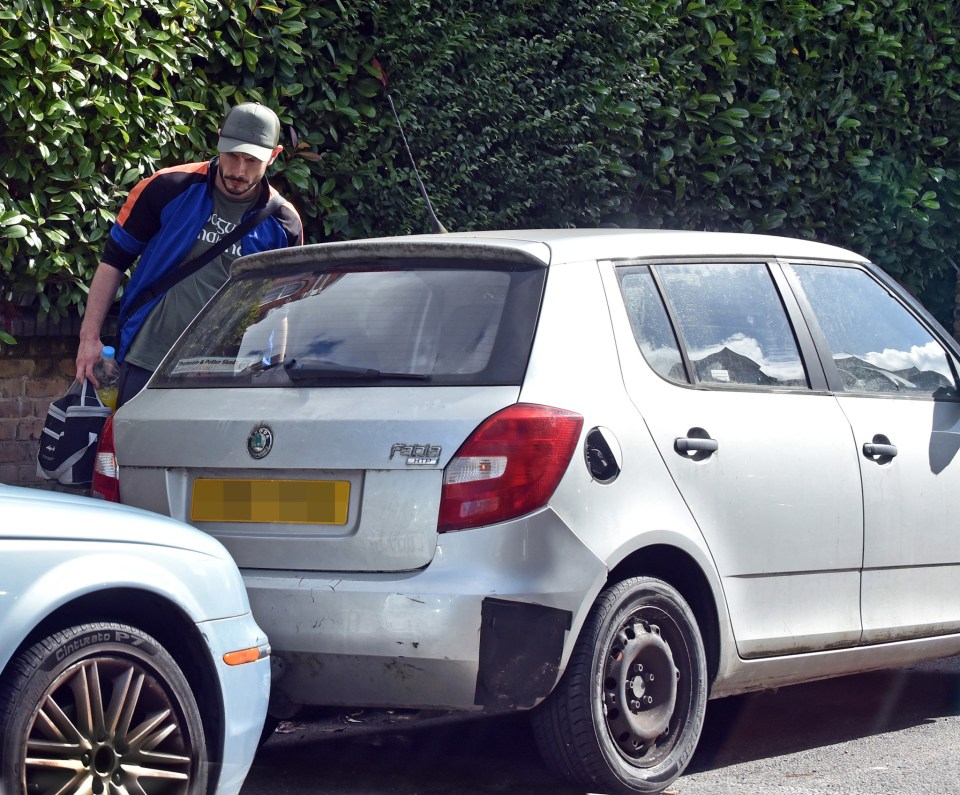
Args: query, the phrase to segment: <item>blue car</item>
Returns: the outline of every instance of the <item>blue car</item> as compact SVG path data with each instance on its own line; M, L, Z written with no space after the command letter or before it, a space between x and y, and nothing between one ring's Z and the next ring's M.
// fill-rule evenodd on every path
M252 617L243 584L233 560L219 542L181 523L149 512L71 495L0 485L0 724L0 794L9 795L31 792L85 793L126 792L226 795L239 792L254 756L266 714L270 682L270 650L266 636Z

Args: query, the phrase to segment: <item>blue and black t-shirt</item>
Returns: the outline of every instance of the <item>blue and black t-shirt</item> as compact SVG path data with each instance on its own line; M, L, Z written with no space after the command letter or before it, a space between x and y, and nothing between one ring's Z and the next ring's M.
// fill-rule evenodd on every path
M129 318L125 312L141 292L181 264L196 256L226 233L217 231L236 221L223 219L219 213L231 214L228 203L220 203L220 211L216 209L215 200L219 195L214 186L219 158L207 162L186 164L163 169L141 182L131 191L112 228L101 261L125 271L138 262L120 304L121 326L117 357L123 361L144 324L163 299L159 297L142 307ZM303 230L299 214L289 202L284 202L278 210L247 233L240 242L238 250L224 255L231 261L235 256L303 244ZM149 334L163 337L138 346L132 362L152 370L159 361L156 352L162 349L161 357L194 315L184 303L176 312L160 312L151 322ZM205 266L199 279L189 278L176 287L201 291L188 301L198 311L225 280L229 264L218 258ZM241 217L258 210L276 193L264 177L259 197L241 210Z

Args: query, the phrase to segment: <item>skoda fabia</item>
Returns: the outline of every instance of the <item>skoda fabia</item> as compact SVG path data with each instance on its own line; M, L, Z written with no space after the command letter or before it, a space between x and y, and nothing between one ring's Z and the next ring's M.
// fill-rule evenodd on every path
M134 793L176 795L237 795L251 764L263 726L269 692L269 644L253 618L240 575L223 546L210 537L166 517L67 494L0 485L0 783L1 795Z
M274 645L272 715L290 715L301 705L391 706L487 712L530 710L543 754L557 769L591 792L658 792L680 775L695 749L709 698L960 653L960 535L952 528L960 509L960 351L944 329L876 267L850 251L814 242L756 235L616 230L563 230L434 235L308 246L238 259L227 284L183 335L143 392L117 412L94 485L103 494L185 520L222 541L240 566L253 610Z

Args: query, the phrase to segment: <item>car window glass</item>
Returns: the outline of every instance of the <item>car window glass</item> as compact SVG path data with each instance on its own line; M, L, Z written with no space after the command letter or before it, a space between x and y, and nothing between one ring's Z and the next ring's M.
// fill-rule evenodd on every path
M846 391L868 394L892 394L929 397L942 387L953 387L953 377L945 351L928 330L882 285L859 268L792 265L793 270L814 312L828 344Z
M622 267L618 271L621 290L633 333L640 350L650 366L663 377L683 381L687 380L678 345L665 308L648 267Z
M655 266L692 366L696 381L703 384L807 389L808 382L793 332L776 288L764 263L712 263L708 264L669 264ZM678 369L671 377L681 380L684 374Z
M358 385L397 382L441 384L481 384L520 383L529 353L543 284L543 270L507 271L464 267L460 270L436 268L402 270L368 268L267 277L254 275L231 280L174 347L153 385L204 386L289 386L321 384Z

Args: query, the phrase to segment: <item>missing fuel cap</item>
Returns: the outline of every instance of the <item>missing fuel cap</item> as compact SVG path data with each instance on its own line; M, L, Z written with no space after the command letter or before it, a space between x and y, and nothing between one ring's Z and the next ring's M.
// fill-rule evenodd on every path
M605 485L614 482L620 474L622 455L620 448L615 436L609 429L601 427L595 427L587 434L584 450L585 461L588 469L594 480Z

